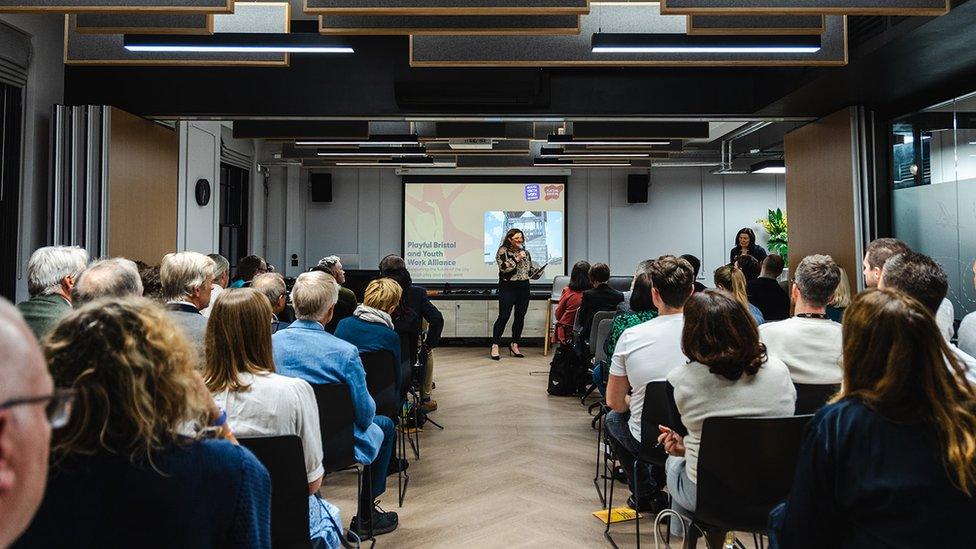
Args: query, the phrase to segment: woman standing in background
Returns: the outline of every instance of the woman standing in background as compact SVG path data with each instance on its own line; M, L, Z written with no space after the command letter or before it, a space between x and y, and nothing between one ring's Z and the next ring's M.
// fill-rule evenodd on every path
M730 266L736 262L737 257L747 255L755 258L760 265L768 255L765 249L757 244L755 233L751 228L743 228L737 233L735 245L730 252Z
M531 256L524 246L525 238L521 230L514 228L509 230L496 254L496 260L499 270L499 315L494 324L492 345L490 355L492 360L500 360L499 348L502 334L514 307L515 315L512 325L512 339L509 345L510 356L524 358L519 348L520 340L530 297L530 279L533 275Z

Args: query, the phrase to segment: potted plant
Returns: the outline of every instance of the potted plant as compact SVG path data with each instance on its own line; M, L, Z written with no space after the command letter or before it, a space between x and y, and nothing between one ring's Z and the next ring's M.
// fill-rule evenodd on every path
M766 230L769 236L767 247L769 252L780 255L783 259L786 267L788 267L788 244L787 217L779 207L775 210L768 210L767 218L762 218L756 221Z

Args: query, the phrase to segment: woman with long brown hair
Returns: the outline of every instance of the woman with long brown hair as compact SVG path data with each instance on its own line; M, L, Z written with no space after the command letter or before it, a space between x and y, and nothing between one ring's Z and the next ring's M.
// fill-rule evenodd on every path
M964 367L949 349L931 313L919 302L905 294L890 289L868 291L857 296L843 317L843 384L841 392L813 418L806 435L789 500L773 512L771 519L780 547L976 547L976 534L970 524L976 514L976 391L966 377Z
M270 547L270 481L266 470L249 451L209 433L225 423L225 416L214 417L215 407L195 367L198 361L186 338L161 307L142 297L95 301L65 316L44 342L44 349L56 386L74 391L74 412L65 426L54 433L50 478L45 498L37 517L19 542L23 547L132 547L149 545L164 547Z
M715 270L713 276L714 283L717 288L726 292L733 297L746 308L758 326L764 324L765 320L760 310L749 302L747 291L747 283L745 277L741 271L731 266L722 266Z
M524 357L519 348L524 322L530 299L530 280L538 277L540 273L534 272L531 255L525 247L525 238L521 229L513 228L508 231L496 253L496 260L499 270L499 285L498 290L499 314L493 326L493 335L490 358L494 360L500 360L499 348L503 332L514 308L514 318L512 322L512 338L509 344L509 355L520 358Z

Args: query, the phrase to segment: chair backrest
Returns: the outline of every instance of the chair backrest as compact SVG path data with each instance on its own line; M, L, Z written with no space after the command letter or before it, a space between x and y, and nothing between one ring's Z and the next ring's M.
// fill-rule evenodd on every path
M324 461L323 465L326 473L336 472L356 464L355 453L355 412L349 387L344 383L311 385L318 405L322 443L324 451Z
M766 530L770 510L787 497L792 484L797 460L805 428L812 415L786 417L708 418L703 425L698 462L696 521L723 529L750 532L762 532Z
M613 289L622 292L630 291L633 280L633 277L625 276L611 276L608 281L608 285Z
M615 315L615 311L597 311L594 315L590 328L590 332L588 340L589 344L590 352L595 354L597 346L599 345L598 335L600 322L605 319L609 319L612 320Z
M552 287L550 299L553 301L558 301L562 294L563 289L567 287L570 281L570 277L563 275L559 275L554 277Z
M597 328L596 345L594 348L594 362L606 361L608 358L606 352L606 341L611 329L613 322L612 318L610 319L605 318L600 320Z
M667 455L662 447L657 447L657 439L660 432L657 426L664 425L682 433L683 431L673 413L667 391L667 381L656 381L648 383L645 387L645 393L641 415L641 444L640 457L643 461L664 467Z
M377 414L393 418L397 418L400 399L397 393L398 377L402 369L396 362L393 354L388 351L372 351L360 354L365 372L368 391L375 401Z
M252 452L269 472L271 483L271 546L288 548L311 547L309 536L309 503L308 482L301 438L296 435L253 438L238 438L240 444Z
M400 368L400 383L401 395L405 395L409 387L412 377L414 365L417 361L418 345L418 341L415 335L403 334L399 334L400 342L400 357L401 361Z
M811 384L794 384L797 395L795 414L799 415L814 414L827 403L828 400L840 390L840 384L827 384L823 385Z

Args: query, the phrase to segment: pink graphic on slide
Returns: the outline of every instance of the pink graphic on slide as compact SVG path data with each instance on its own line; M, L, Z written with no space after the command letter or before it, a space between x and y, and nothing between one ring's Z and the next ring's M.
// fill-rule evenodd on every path
M406 201L419 212L429 214L440 220L443 225L442 235L455 235L456 247L452 250L445 250L445 253L451 253L452 258L458 258L468 253L475 252L480 255L482 251L482 239L480 235L475 236L464 231L455 224L450 213L451 208L465 189L463 185L456 185L451 192L445 195L436 190L446 188L442 186L427 185L423 187L423 191L420 201L409 194L405 197ZM441 268L441 274L445 273L447 268Z

